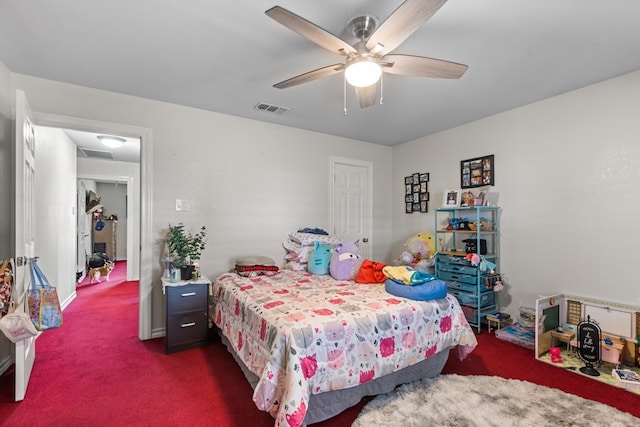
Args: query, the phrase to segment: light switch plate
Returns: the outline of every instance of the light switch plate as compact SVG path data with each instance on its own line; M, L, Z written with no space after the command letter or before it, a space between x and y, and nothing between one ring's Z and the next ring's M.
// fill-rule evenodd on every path
M189 200L177 199L176 200L176 211L187 211L191 210L191 203Z

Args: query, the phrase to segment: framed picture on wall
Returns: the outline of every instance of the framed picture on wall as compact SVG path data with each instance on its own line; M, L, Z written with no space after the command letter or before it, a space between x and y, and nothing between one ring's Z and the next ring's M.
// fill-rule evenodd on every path
M495 181L495 172L494 155L485 156L461 161L461 188L473 188L488 185L493 186Z

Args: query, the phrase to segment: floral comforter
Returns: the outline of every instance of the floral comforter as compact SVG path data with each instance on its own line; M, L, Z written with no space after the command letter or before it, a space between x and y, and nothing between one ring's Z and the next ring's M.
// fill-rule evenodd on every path
M439 352L458 346L458 357L465 358L478 343L456 299L449 295L445 298L428 301L414 301L392 296L385 291L383 284L360 284L350 281L337 281L328 276L316 276L308 273L283 270L275 275L244 278L232 273L221 275L213 285L213 319L247 367L260 378L252 398L259 409L270 412L275 418L277 426L299 426L303 423L310 395L358 385L419 362Z

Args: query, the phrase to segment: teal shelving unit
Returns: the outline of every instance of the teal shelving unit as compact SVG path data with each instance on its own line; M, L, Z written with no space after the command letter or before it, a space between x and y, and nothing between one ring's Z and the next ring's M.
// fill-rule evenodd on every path
M499 312L499 303L494 287L499 274L499 246L500 234L499 221L500 207L479 206L475 207L446 207L435 209L435 241L437 248L435 259L435 274L447 283L448 292L458 298L469 324L479 332L488 314L495 314ZM490 270L483 271L480 267L467 260L467 248L472 249L485 260L496 265L492 274Z

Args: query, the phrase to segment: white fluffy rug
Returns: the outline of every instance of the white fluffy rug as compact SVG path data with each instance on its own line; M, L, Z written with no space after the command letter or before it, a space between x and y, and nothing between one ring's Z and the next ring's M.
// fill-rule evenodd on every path
M414 426L583 426L640 426L640 419L601 403L588 400L550 388L523 381L487 376L461 376L453 374L441 376L404 385L390 393L378 396L366 405L354 423L353 427Z

